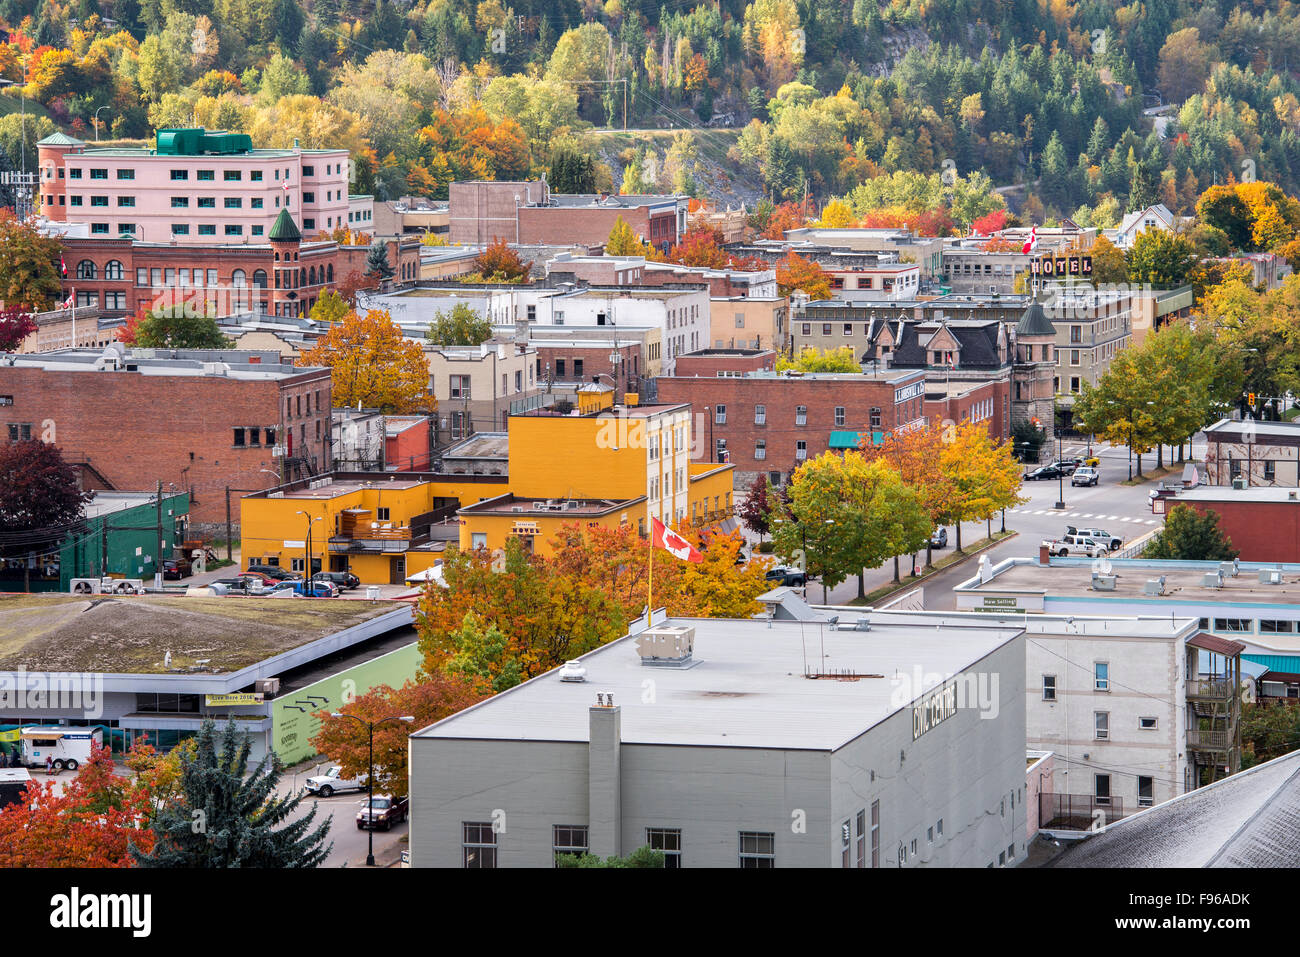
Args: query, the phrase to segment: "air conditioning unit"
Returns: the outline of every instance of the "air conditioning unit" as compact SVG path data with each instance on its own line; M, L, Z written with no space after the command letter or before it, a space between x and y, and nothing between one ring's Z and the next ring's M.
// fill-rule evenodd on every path
M83 578L73 578L70 583L70 593L87 595L101 593L101 583L99 579Z
M1148 579L1145 585L1144 594L1151 596L1159 596L1164 594L1165 586L1165 576L1161 576L1157 578Z
M262 679L255 681L254 686L254 691L269 696L273 696L279 693L281 680L277 676L276 678Z
M1215 589L1221 588L1223 584L1223 579L1220 571L1206 572L1203 579L1203 587Z
M1231 562L1221 562L1219 566L1219 575L1224 578L1231 577L1236 577L1239 573L1239 569L1240 563L1238 559L1235 559Z
M1282 569L1259 569L1258 576L1259 583L1265 584L1280 585L1282 582Z
M1232 488L1235 490L1243 490L1247 487L1245 479L1241 477L1237 477L1232 480Z

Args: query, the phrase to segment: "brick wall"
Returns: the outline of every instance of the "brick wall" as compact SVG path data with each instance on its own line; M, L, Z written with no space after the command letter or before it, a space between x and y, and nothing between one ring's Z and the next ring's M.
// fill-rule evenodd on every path
M576 381L580 379L589 383L600 373L599 382L604 385L615 385L611 378L617 379L618 388L635 392L640 377L644 372L640 343L618 342L618 351L622 357L622 370L618 371L608 357L616 351L614 343L579 347L559 342L550 343L533 340L531 344L536 348L540 369L537 381L544 384L548 369L554 381ZM580 374L576 370L575 361L582 362Z
M927 397L925 404L926 416L930 421L960 423L971 421L984 423L995 442L1010 436L1009 377L999 380L994 380L972 387L969 391L953 396Z
M776 353L770 350L748 353L720 353L700 352L682 355L677 358L675 369L676 375L680 377L717 377L719 372L740 373L775 369Z
M0 366L0 394L13 396L13 406L0 406L0 442L8 439L10 423L32 425L32 436L57 443L69 461L86 466L89 486L147 490L160 481L179 490L193 489L192 522L214 525L225 521L225 486L255 490L277 485L277 478L260 470L277 470L278 462L267 445L265 429L275 429L274 441L289 443L288 430L292 432L292 455L315 457L317 470L329 469L330 379L328 371L310 371L282 379L248 380L216 376L150 375L128 372L54 371L33 368ZM244 430L244 447L235 446L236 428ZM259 429L257 446L249 442L251 428Z
M891 379L859 378L794 379L778 378L686 378L678 376L657 379L660 403L690 402L696 419L697 447L703 451L703 460L708 460L718 441L725 439L730 462L735 466L737 489L752 481L756 475L773 472L790 473L799 463L798 442L805 442L806 457L810 459L828 450L831 431L888 431L925 417L923 395L895 403L896 390L924 379L898 376ZM756 404L765 406L764 424L756 424ZM806 425L797 425L797 407L806 407ZM726 423L716 422L717 406L726 406ZM880 424L872 426L871 408L880 408ZM765 457L757 458L757 443L765 442ZM836 421L836 408L843 409L843 424Z
M1199 501L1179 502L1176 497L1166 502L1166 509L1170 510L1178 504L1187 504L1202 514L1211 511L1218 513L1220 527L1235 549L1239 549L1241 561L1268 562L1300 562L1300 501L1276 502L1203 502Z

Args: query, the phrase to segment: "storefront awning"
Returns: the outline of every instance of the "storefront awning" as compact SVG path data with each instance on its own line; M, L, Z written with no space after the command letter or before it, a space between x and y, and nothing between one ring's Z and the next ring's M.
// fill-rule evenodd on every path
M849 450L859 448L863 438L869 438L871 445L879 445L883 440L883 432L878 431L868 432L862 432L846 430L837 430L830 433L828 447L833 450Z

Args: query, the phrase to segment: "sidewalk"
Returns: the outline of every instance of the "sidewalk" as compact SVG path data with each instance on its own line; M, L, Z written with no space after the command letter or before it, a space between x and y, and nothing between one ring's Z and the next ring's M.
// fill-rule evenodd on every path
M406 834L394 836L390 842L381 847L379 843L379 834L376 834L375 861L374 868L398 868L401 864L401 856L403 851L409 849L409 843L405 840ZM366 869L366 855L362 854L345 862L342 866L352 868Z

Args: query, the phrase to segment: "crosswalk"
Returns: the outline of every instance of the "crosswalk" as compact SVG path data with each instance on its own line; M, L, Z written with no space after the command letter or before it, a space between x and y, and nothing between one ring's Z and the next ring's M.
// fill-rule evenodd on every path
M1099 522L1124 522L1133 524L1150 525L1159 524L1155 519L1122 516L1102 513L1091 513L1075 511L1063 511L1052 508L1044 509L1010 509L1007 514L1042 515L1052 515L1064 518L1088 520Z

